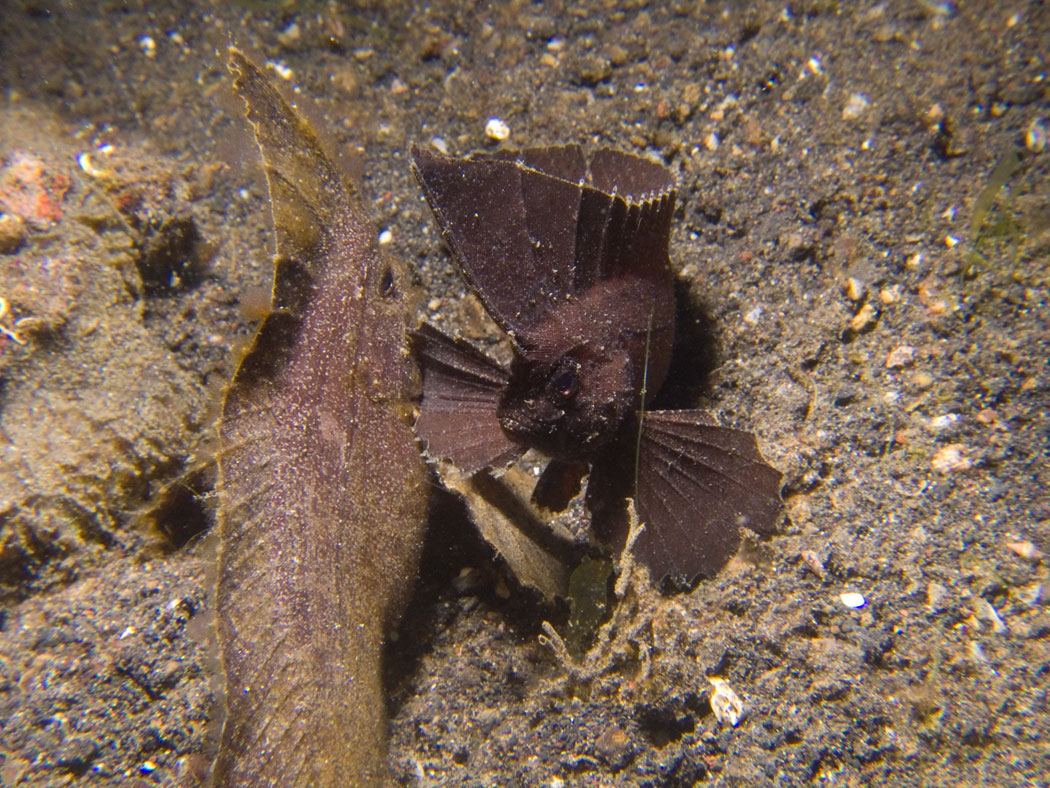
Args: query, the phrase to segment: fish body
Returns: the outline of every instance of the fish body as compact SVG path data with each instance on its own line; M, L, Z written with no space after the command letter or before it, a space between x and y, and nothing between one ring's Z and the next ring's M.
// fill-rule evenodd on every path
M645 528L633 549L657 578L667 575L684 580L715 573L739 547L741 525L770 534L780 513L780 474L763 461L752 435L719 425L703 410L645 411L644 400L657 392L668 374L674 342L675 300L668 248L676 195L674 177L663 165L606 148L587 157L575 145L454 159L414 149L416 176L466 279L513 344L513 361L506 369L467 343L425 326L416 336L425 384L417 428L432 457L448 461L466 473L507 463L532 447L554 458L546 473L561 473L589 462L588 498L595 533L614 549L622 548L627 536L626 497L633 497Z

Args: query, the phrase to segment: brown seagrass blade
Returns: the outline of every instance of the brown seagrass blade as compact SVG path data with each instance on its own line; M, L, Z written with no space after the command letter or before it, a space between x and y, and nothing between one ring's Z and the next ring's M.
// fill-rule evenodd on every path
M665 576L688 581L699 575L713 576L739 548L741 526L767 536L773 532L782 507L780 492L781 474L764 462L752 433L719 426L702 410L645 412L639 448L635 499L639 517L645 528L634 547L635 557L649 567L654 580ZM625 508L607 492L617 486L630 488L633 482L623 467L598 460L588 488L597 533L617 550L622 546L627 527Z
M404 279L392 261L381 259L365 204L342 178L309 125L245 56L231 49L229 63L266 167L276 238L272 310L258 330L225 395L220 425L220 541L216 617L226 683L226 716L211 784L217 788L378 788L391 784L386 764L386 719L380 648L409 596L421 547L427 500L426 470L404 412L414 369L405 351Z

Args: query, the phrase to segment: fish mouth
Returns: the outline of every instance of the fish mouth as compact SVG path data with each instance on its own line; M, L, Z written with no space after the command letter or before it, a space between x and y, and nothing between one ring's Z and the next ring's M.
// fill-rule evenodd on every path
M535 413L528 407L526 402L526 407L517 407L505 408L499 415L499 421L502 428L507 432L526 442L541 438L548 438L556 434L562 427L566 415L564 410L558 409L549 409L544 413Z
M526 447L536 449L551 455L562 455L565 451L566 436L563 432L560 422L552 423L542 419L530 418L519 413L512 415L508 414L500 419L501 428L512 440Z
M526 442L537 433L537 429L541 426L538 421L525 419L514 416L506 415L500 417L499 421L502 429L508 434L516 439Z

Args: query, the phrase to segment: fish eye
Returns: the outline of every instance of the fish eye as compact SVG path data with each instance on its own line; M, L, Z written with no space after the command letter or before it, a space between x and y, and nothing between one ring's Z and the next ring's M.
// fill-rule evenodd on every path
M561 398L566 400L572 397L576 393L579 384L578 367L576 362L561 363L550 379L548 386L549 390Z

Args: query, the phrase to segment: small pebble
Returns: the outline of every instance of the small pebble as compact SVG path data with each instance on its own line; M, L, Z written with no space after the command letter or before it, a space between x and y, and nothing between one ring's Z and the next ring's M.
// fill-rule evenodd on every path
M497 117L490 117L486 123L485 132L488 137L495 140L500 141L507 139L510 134L509 126L501 119Z
M858 333L869 329L875 325L878 313L871 304L865 303L853 317L850 321L850 328L853 332Z
M988 659L980 642L972 641L968 645L968 651L971 658L976 662L982 664L988 664Z
M620 763L629 754L631 741L627 733L617 725L613 724L608 726L594 744L595 749L607 763L612 764Z
M1045 124L1041 118L1036 118L1031 123L1025 133L1025 144L1027 149L1034 153L1040 153L1046 148L1047 140L1047 133Z
M292 79L294 72L287 64L282 61L269 60L266 64L273 69L278 76L287 81Z
M499 710L495 708L487 708L480 711L476 716L475 721L486 733L500 721L502 716Z
M297 22L293 22L282 31L277 34L277 39L279 44L284 47L292 47L298 42L301 36L301 28Z
M0 254L9 254L17 250L23 243L26 237L26 229L22 218L13 214L3 213L0 216Z
M857 592L843 592L839 597L841 602L846 606L853 609L857 609L861 608L866 604L866 600L864 596Z
M605 52L611 65L617 67L624 65L630 58L630 54L628 50L621 46L614 44L605 48Z
M987 408L983 408L975 414L975 420L982 424L999 429L1005 429L998 415L993 409Z
M1033 562L1038 562L1042 557L1043 553L1035 544L1030 541L1024 540L1019 541L1013 541L1006 544L1007 548L1020 557Z
M713 713L720 723L727 723L735 728L744 716L744 706L740 698L725 680L715 677L709 677L709 681L714 688L710 701Z
M608 80L612 74L612 65L608 58L592 54L588 54L577 59L573 65L576 79L580 84L589 87L594 87L603 81Z
M860 93L853 93L850 97L842 111L842 116L843 120L854 120L860 117L870 106L870 101L867 97Z
M752 326L756 326L760 321L763 311L762 306L758 305L743 314L743 318L744 322Z
M978 598L976 605L976 613L979 619L986 622L991 625L993 631L1000 634L1007 632L1008 629L1004 621L992 605L986 600L982 598Z
M811 550L802 550L801 556L807 568L815 575L821 579L825 577L824 565L822 561L815 551Z
M886 360L885 365L888 369L897 369L908 366L913 363L915 354L915 348L908 345L901 345L891 351Z
M856 302L864 298L866 291L866 284L861 280L855 277L850 277L847 281L846 294L849 299Z
M927 588L927 606L930 610L935 612L945 609L949 593L948 589L944 585L934 582L930 582Z
M936 451L931 460L931 467L936 471L944 474L967 470L972 467L972 462L966 455L966 447L961 444L951 444Z
M911 382L916 388L923 389L929 388L933 383L933 377L930 373L923 371L918 371L912 377Z
M1042 583L1037 582L1024 589L1022 595L1022 599L1029 605L1033 607L1037 607L1043 604L1044 598L1043 587Z
M699 83L692 82L686 85L682 91L682 100L691 107L698 104L701 96L701 88Z
M885 305L895 304L901 300L903 293L902 289L900 285L891 285L881 290L879 294L879 300Z
M715 121L720 121L724 120L727 111L738 106L739 102L738 98L733 94L729 94L713 108L710 114L710 118Z
M958 414L952 413L947 413L933 418L929 423L929 428L931 432L936 433L944 432L957 425L961 418Z

